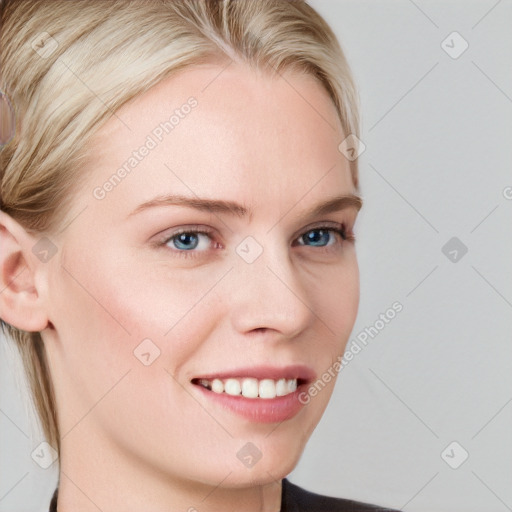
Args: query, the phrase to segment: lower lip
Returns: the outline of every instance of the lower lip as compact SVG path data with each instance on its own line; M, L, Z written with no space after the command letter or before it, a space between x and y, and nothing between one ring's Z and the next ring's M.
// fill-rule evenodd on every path
M216 393L200 385L194 385L204 396L236 414L245 418L253 422L262 423L278 423L290 419L299 413L304 405L299 400L299 395L307 386L303 384L298 387L296 391L287 395L271 399L253 398L246 398L241 395L237 396L228 395L227 393Z

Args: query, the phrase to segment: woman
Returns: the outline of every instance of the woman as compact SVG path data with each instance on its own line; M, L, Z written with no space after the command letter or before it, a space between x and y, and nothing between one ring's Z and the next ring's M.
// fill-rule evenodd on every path
M347 63L332 31L313 9L301 1L162 1L8 1L2 16L1 56L3 67L1 87L14 107L17 128L0 153L2 274L1 318L22 354L47 442L41 449L43 459L58 453L60 476L50 511L254 511L377 510L372 505L311 494L287 481L332 394L340 359L356 318L359 299L359 279L353 228L362 203L357 189L357 96Z

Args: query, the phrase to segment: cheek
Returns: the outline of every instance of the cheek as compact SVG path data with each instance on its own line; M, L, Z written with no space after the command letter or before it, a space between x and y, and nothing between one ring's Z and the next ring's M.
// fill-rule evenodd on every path
M59 337L62 363L59 370L65 380L76 384L75 392L87 402L94 402L100 396L128 370L145 368L144 362L149 358L158 361L159 365L172 371L188 358L195 349L194 341L206 338L216 305L209 302L207 316L201 301L215 282L216 277L211 275L192 280L186 278L184 274L158 271L144 273L133 270L140 268L140 264L129 264L121 259L104 254L101 258L68 258L61 271L53 277L50 288L52 309L51 319L57 330ZM146 373L142 378L152 377Z
M61 342L61 351L55 377L64 384L57 389L62 432L73 432L67 439L70 444L90 435L89 426L96 424L113 440L127 450L137 450L137 446L145 447L145 456L157 463L163 449L169 454L177 449L173 442L191 435L200 436L205 425L209 425L210 435L217 440L224 435L190 396L174 378L201 347L202 341L209 337L221 312L222 303L215 293L205 295L215 282L217 276L192 281L156 274L146 276L103 264L102 274L98 263L89 267L71 268L60 277L57 325ZM147 442L148 424L152 430L153 442ZM191 420L203 426L201 430L191 428Z
M151 265L135 255L119 254L112 252L103 254L101 258L73 259L73 264L66 267L68 271L63 273L55 288L58 289L55 299L63 298L66 308L80 309L80 319L89 321L96 318L108 332L118 332L135 342L138 338L142 339L153 336L163 338L182 322L207 293L215 282L216 276L211 272L194 271L193 280L187 272L166 268L159 262L153 261Z
M315 330L318 336L313 337L316 341L316 348L310 358L318 372L317 379L310 387L304 396L311 414L316 418L312 428L316 425L327 406L339 374L339 361L343 353L356 319L359 302L359 272L355 250L351 247L342 265L334 267L323 273L319 273L309 281L308 293L312 299L311 306L318 319Z
M335 334L335 350L339 351L343 349L349 335L354 325L358 310L360 293L359 278L359 271L355 252L352 247L343 264L326 272L321 278L317 276L315 286L311 285L310 297L314 297L314 311L320 318L331 338Z

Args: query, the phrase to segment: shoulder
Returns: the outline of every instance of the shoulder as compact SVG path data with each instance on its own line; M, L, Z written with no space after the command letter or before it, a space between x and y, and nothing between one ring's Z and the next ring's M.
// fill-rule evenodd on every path
M330 497L317 494L306 490L290 482L286 479L282 480L282 499L281 512L398 512L396 510L346 499Z

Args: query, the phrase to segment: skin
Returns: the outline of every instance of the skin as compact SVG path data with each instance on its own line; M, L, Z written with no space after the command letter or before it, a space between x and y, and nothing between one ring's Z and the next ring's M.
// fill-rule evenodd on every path
M354 243L328 231L326 247L296 243L317 226L342 224L352 232L358 211L353 207L315 217L303 217L312 207L334 196L355 193L347 159L337 150L344 135L333 104L324 88L310 76L288 71L275 78L233 62L228 68L216 64L197 66L165 80L118 111L95 136L81 182L61 232L48 235L59 251L45 264L30 251L38 239L1 212L1 237L6 250L2 258L2 317L19 328L42 332L55 387L62 443L59 500L59 512L119 511L239 511L280 511L281 481L296 465L308 439L323 414L333 390L334 379L293 418L280 423L253 423L210 401L189 380L201 374L254 365L308 364L319 378L343 352L356 318L359 300L359 275ZM199 103L103 200L93 198L93 190L104 183L146 139L147 135L192 95ZM165 193L236 201L252 212L245 217L172 205L153 207L130 215L139 205ZM183 250L164 240L183 227L211 228L211 236L201 235L198 249ZM250 235L264 248L255 262L247 264L234 249ZM132 352L147 337L160 349L160 356L147 367ZM263 458L251 468L245 467L235 455L249 440L259 448Z

